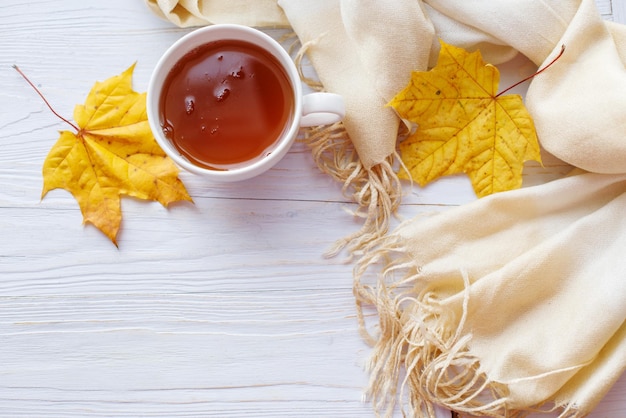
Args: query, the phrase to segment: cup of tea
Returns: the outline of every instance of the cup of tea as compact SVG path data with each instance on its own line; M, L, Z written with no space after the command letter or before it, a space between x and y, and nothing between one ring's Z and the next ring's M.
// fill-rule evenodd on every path
M266 33L250 27L231 24L218 24L198 29L184 36L172 45L159 60L152 74L147 91L147 113L150 126L156 140L167 155L180 167L216 181L239 181L261 174L276 164L289 150L301 127L327 125L340 121L346 113L342 96L323 92L303 94L302 83L293 60L282 46Z

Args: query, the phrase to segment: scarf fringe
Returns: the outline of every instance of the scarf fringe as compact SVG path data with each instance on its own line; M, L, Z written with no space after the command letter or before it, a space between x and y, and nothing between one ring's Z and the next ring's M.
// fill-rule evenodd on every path
M354 233L337 241L325 255L333 258L346 247L352 256L365 252L369 243L383 236L388 232L391 217L398 209L402 194L402 185L392 165L401 158L396 153L388 156L386 160L368 169L363 165L349 136L342 122L333 125L308 128L301 142L305 143L310 149L314 160L320 170L343 184L342 191L345 196L358 205L358 209L350 214L364 220L362 227ZM323 91L323 85L315 79L306 76L303 69L307 51L318 43L320 38L316 38L298 47L297 41L289 48L290 54L297 49L294 59L300 77L312 90Z
M401 238L392 235L379 240L377 248L366 255L355 266L354 292L357 303L357 312L360 332L373 347L373 353L368 366L370 380L366 395L371 401L378 416L391 417L398 403L409 405L409 414L402 408L403 416L434 417L434 405L437 404L462 413L480 413L490 416L511 416L505 409L506 390L478 371L479 361L469 353L468 346L471 336L462 334L469 298L469 279L466 273L462 273L464 286L462 310L460 314L443 306L441 298L425 283L420 283L420 268L408 257ZM373 336L367 328L365 309L373 307L378 318L378 336ZM367 271L372 265L381 263L385 266L373 286L364 282ZM490 402L482 400L484 393L492 393ZM395 279L400 273L402 278Z
M355 217L364 219L362 227L354 233L337 241L325 256L333 257L340 253L346 247L351 255L358 255L367 252L368 245L388 232L391 218L398 208L401 200L402 192L402 186L393 166L394 162L399 159L395 153L391 155L384 161L368 169L362 164L354 147L342 123L341 122L325 127L317 127L309 129L303 141L311 150L314 160L321 171L329 175L337 181L343 183L342 191L345 196L353 201L358 205L358 209L350 213Z
M356 263L354 271L354 294L356 299L359 330L362 336L374 349L366 367L371 377L364 396L372 403L376 416L391 417L398 407L404 417L435 418L435 404L455 411L458 417L477 416L520 418L532 413L549 412L544 405L520 410L512 409L508 404L508 388L503 384L491 380L480 369L479 360L468 350L472 335L462 332L468 311L470 280L466 272L459 272L463 284L462 305L457 311L444 304L444 299L451 295L443 295L422 278L420 268L410 256L401 237L391 234L369 245L371 250ZM559 418L580 418L585 415L572 406L565 406ZM367 318L377 317L378 321L374 334L368 329ZM383 268L374 279L368 271L375 266Z

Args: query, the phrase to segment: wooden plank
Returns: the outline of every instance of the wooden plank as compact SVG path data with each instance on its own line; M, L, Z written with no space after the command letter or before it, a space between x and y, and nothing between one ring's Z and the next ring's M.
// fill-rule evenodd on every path
M612 1L616 1L614 0L595 0L597 8L604 18L609 20L613 20L613 8Z
M620 23L626 23L626 1L622 0L612 0L612 12L613 20Z

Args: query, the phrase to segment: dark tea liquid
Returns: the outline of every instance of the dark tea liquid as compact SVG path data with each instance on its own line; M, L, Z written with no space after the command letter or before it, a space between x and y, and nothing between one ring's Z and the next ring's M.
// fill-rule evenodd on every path
M167 77L161 94L159 111L164 134L190 162L203 167L215 169L231 169L246 163L262 158L271 152L278 139L288 127L293 117L293 92L287 75L276 58L255 45L241 41L225 40L206 44L189 53L178 62Z

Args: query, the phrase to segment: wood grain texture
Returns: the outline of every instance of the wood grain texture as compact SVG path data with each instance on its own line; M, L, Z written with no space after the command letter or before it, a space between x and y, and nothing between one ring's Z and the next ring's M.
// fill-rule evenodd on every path
M263 176L241 184L213 185L185 172L181 175L196 204L175 204L167 210L158 204L123 199L124 219L117 249L94 227L84 225L77 204L67 192L57 189L41 200L41 164L64 126L11 67L15 63L34 81L59 113L71 117L75 104L81 103L94 82L119 73L135 62L134 89L145 92L152 67L166 48L186 32L154 17L140 0L82 1L4 1L0 11L0 417L371 417L375 415L361 397L368 378L364 369L369 349L357 332L350 265L341 258L325 259L322 254L338 239L358 229L360 223L345 211L355 209L335 182L317 170L305 145L296 144L284 160ZM443 210L475 199L468 181L460 176L445 178L425 188L408 190L396 222L417 213ZM531 164L525 172L525 184L537 184L563 175L571 168L546 154L543 166ZM626 377L622 378L591 418L626 416ZM623 1L597 0L605 18L626 21ZM510 67L512 80L531 69L520 61Z

